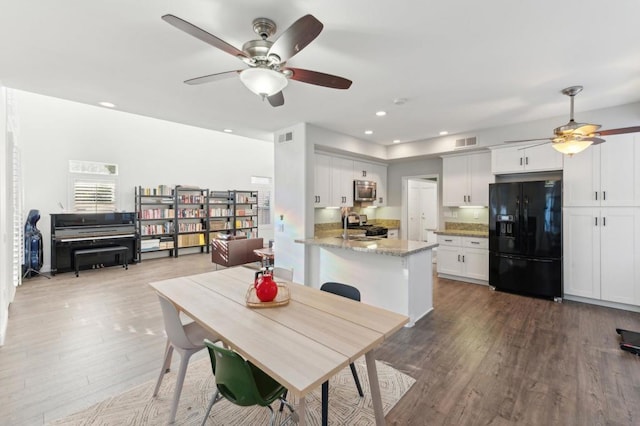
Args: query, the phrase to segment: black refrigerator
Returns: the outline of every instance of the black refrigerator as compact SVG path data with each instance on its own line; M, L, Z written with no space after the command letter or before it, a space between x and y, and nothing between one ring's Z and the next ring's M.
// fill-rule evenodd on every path
M562 271L562 180L546 180L540 181L501 183L489 184L489 284L496 289L532 296L561 300L563 294Z

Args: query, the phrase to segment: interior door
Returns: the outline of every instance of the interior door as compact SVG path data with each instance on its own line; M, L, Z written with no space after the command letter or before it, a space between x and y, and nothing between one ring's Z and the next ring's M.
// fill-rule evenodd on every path
M437 183L432 181L413 179L408 181L408 220L409 224L408 229L408 239L419 241L433 241L435 237L434 231L438 228L438 206Z

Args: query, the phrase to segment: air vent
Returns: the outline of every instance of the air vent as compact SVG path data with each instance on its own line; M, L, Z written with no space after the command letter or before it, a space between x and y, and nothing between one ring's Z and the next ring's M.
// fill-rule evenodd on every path
M475 137L468 137L470 138L458 139L455 142L455 147L454 149L458 150L460 149L464 149L477 146L477 138Z
M286 132L286 133L278 135L278 142L280 143L289 142L293 140L293 133L291 132Z

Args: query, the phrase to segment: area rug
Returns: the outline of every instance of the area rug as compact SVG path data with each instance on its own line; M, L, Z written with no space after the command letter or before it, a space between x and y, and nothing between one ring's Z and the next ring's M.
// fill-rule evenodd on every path
M161 425L167 423L175 384L175 370L165 375L159 394L156 398L152 397L155 381L148 382L124 393L107 399L87 409L50 423L52 425ZM364 357L355 363L364 393L364 398L359 398L350 369L346 368L330 380L329 389L329 425L374 425L375 422ZM186 376L176 418L175 425L200 425L215 387L215 383L208 358L190 363ZM206 425L268 425L270 413L266 407L238 407L223 399L214 405ZM415 383L414 379L384 363L376 361L384 412L388 413L391 409L410 388ZM306 419L308 425L321 425L321 395L319 388L306 397Z

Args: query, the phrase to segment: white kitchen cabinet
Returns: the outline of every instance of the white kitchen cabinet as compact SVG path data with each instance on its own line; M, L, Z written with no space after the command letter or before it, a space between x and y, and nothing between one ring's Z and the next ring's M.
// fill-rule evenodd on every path
M591 147L582 152L566 158L564 162L563 180L564 206L640 206L640 166L640 149L638 145L640 138L637 134L625 134L627 135L607 136L607 142Z
M485 153L480 153L443 157L443 206L488 206L488 185L494 182L494 177L491 173L491 154L487 152Z
M342 157L335 157L325 154L315 153L314 164L314 207L349 207L353 206L353 182L352 178L353 168L353 161Z
M488 238L451 236L449 235L438 235L438 244L437 271L439 276L464 281L487 284L488 280L489 259L488 246Z
M328 207L329 205L331 193L331 157L323 154L315 154L314 163L314 207Z
M640 238L640 207L608 207L604 208L582 207L570 207L564 209L563 221L564 285L564 294L632 305L640 305L640 248L636 245Z
M501 174L544 171L563 170L563 155L552 147L550 143L545 143L541 145L527 147L520 145L493 149L491 152L491 170L494 175Z
M374 206L382 207L387 205L387 165L382 165L374 164L373 171L376 177L377 187L377 198L375 202L374 201Z
M375 172L373 163L365 162L355 160L357 161L353 161L353 179L356 180L365 180L363 181L375 180Z
M339 207L353 207L353 160L340 157L331 157L331 187L330 206Z
M399 232L398 228L389 228L388 231L387 238L390 239L398 239L399 237Z

